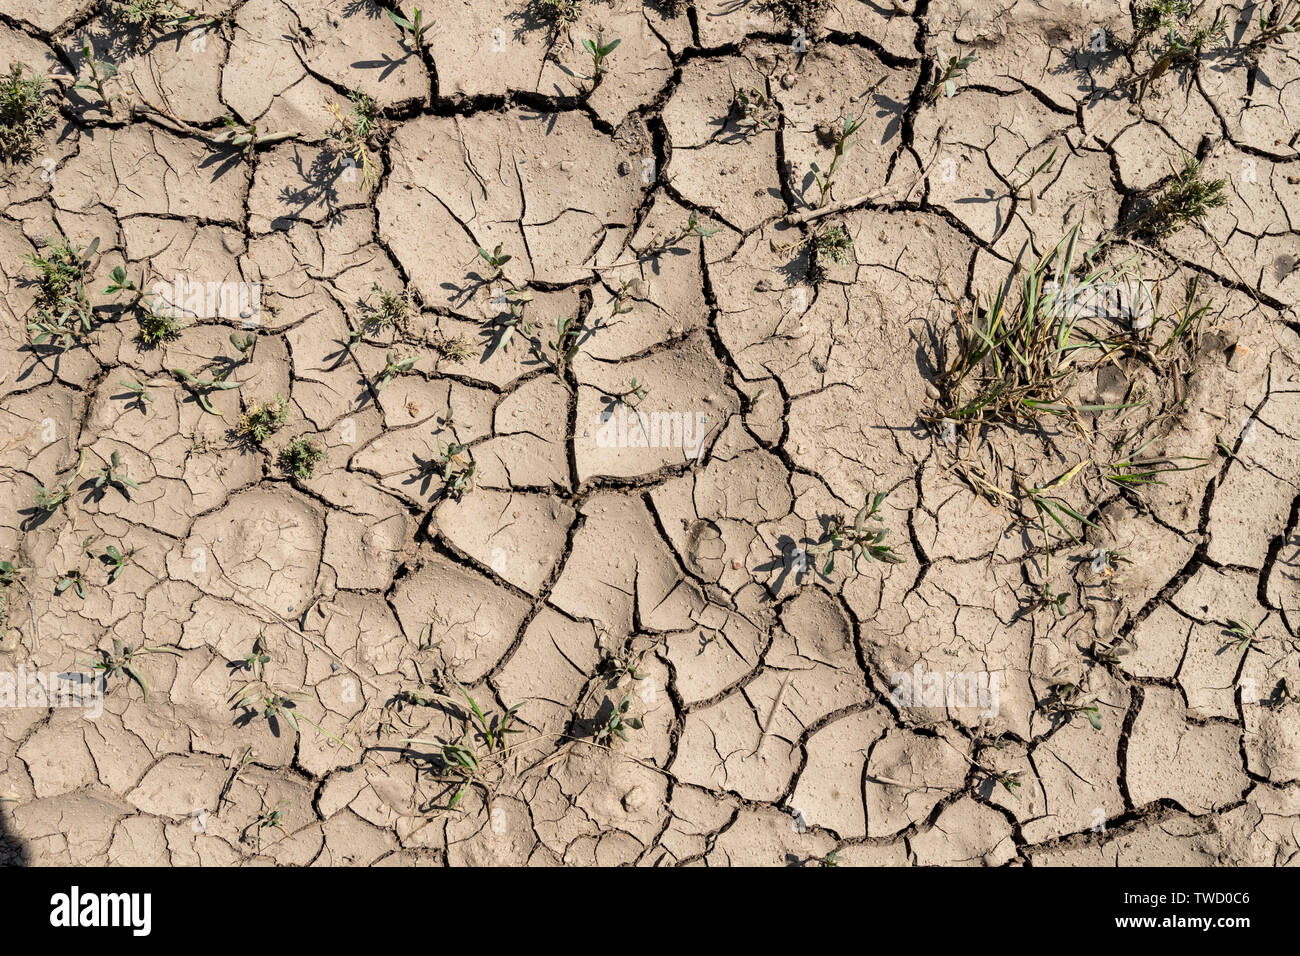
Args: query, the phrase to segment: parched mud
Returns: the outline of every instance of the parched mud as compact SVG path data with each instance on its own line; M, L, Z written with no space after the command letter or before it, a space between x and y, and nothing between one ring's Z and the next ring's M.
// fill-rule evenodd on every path
M0 561L11 561L0 667L0 859L38 864L533 865L1288 865L1300 859L1300 96L1300 33L1252 46L1261 7L1208 3L1196 17L1225 16L1226 41L1140 85L1154 62L1126 3L586 0L570 24L548 22L545 2L435 2L419 49L374 0L206 3L199 19L142 32L93 0L0 0L0 61L56 76L56 120L0 183ZM1161 298L1149 330L1101 316L1086 329L1125 344L1065 380L1065 415L980 427L946 421L950 367L976 299L1077 228L1080 251L1100 241L1099 263L1131 262ZM87 250L92 331L63 351L28 334L40 291L32 263L53 238ZM1136 229L1187 154L1225 184L1226 203L1168 235ZM254 296L232 312L199 295L177 335L150 348L136 333L151 297L184 298L188 282ZM877 528L897 563L828 553L828 533L881 492ZM341 148L331 104L346 116L353 90L372 98L378 118L363 161ZM238 431L263 402L287 401L285 423L259 443ZM1128 454L1175 463L1152 483L1114 481ZM84 45L119 70L103 82L112 104L67 78L89 76ZM303 437L323 453L309 478L284 468L280 453ZM225 115L272 137L243 150L219 141ZM848 117L859 123L826 197L819 186ZM948 97L934 82L951 55L974 55ZM35 679L60 675L79 695L51 707ZM595 85L584 41L618 41ZM1203 309L1185 334L1169 339L1193 283ZM148 291L145 299L105 292L118 265ZM379 288L405 307L393 323L372 322ZM114 456L136 486L94 482ZM852 241L838 261L817 243L835 230ZM36 491L64 486L68 499L42 509ZM524 320L498 348L513 305Z

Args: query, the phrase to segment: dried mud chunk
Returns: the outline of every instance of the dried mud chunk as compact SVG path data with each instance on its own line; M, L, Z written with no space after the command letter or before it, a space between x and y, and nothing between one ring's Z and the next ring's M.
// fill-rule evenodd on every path
M565 726L589 676L595 672L599 662L596 635L590 623L575 622L547 607L543 607L527 627L520 645L501 669L494 682L508 707L522 702L519 718L542 731L561 731Z
M752 800L775 801L784 792L799 763L799 750L788 741L776 736L761 737L761 725L754 709L742 693L733 693L717 703L689 712L686 716L676 757L669 769L682 781L706 788L731 792Z
M934 807L950 793L959 789L966 778L969 765L963 757L969 748L966 742L949 731L940 731L940 737L921 736L900 730L891 730L871 751L866 773L866 801L867 833L869 837L890 836L927 818Z
M1161 687L1149 686L1143 689L1143 701L1133 725L1127 752L1127 784L1133 803L1139 808L1162 798L1176 800L1188 813L1203 814L1240 799L1249 781L1239 764L1238 750L1241 728L1215 721L1202 724L1189 724L1185 706L1177 692Z
M51 721L40 728L18 749L18 756L23 760L32 778L36 799L52 797L78 790L96 781L98 777L94 761L84 739L85 726L80 710L55 709Z
M173 578L187 580L214 596L239 598L270 609L282 617L295 617L303 612L314 589L325 525L317 507L308 499L294 492L260 488L235 495L223 509L197 519L184 547L168 554L168 571Z
M772 808L753 809L744 807L738 814L736 820L719 835L705 860L711 866L813 866L835 848L835 842L829 834L815 829L801 831L791 814Z
M137 787L126 795L126 799L139 809L147 813L178 818L188 818L192 811L216 807L219 793L228 774L223 762L214 758L194 755L170 755L163 758L146 773Z
M21 804L14 810L15 830L20 834L32 859L51 865L108 865L107 851L116 822L131 812L130 805L108 795L96 795L84 791Z
M840 839L862 838L867 835L866 812L861 778L869 749L891 723L886 711L876 708L832 721L812 735L806 745L808 757L789 804L798 810L805 825L833 831Z
M421 569L397 582L390 600L404 632L410 641L427 640L432 647L435 658L464 684L475 683L492 670L514 641L528 608L524 599L475 572L437 555L429 558Z
M1016 856L1016 848L1012 838L1012 828L1004 816L992 808L981 804L967 796L944 808L931 828L908 840L918 866L947 865L996 866L1005 864Z

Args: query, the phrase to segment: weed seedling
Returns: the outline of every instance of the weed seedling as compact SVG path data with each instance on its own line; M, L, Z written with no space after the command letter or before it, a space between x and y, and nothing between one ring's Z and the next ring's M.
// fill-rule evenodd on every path
M352 92L349 97L350 106L346 113L334 102L327 104L327 108L334 117L335 123L329 132L335 152L345 154L352 168L361 168L364 187L368 189L377 181L376 167L370 149L371 141L378 131L378 114L373 99L361 92Z
M820 277L823 263L827 261L842 265L854 262L853 241L843 226L835 225L822 230L815 235L812 241L814 253L814 273Z
M254 681L261 681L264 665L270 662L271 657L260 634L255 640L250 655L238 661L232 661L229 665L232 671L237 672L242 670L250 673Z
M1167 474L1199 469L1207 466L1210 459L1181 456L1154 456L1142 457L1142 453L1157 441L1152 438L1120 459L1111 463L1102 477L1121 487L1136 487L1153 484L1166 484L1162 477Z
M178 648L167 646L152 647L142 646L137 649L130 645L124 645L120 639L112 638L113 649L111 653L106 650L99 650L102 659L93 663L92 668L102 672L105 679L124 675L137 683L142 690L143 698L147 703L148 686L136 663L137 658L153 654L164 653L179 657L183 654Z
M558 26L562 26L575 22L582 10L582 0L530 0L530 8L539 16Z
M475 354L475 348L471 340L462 336L448 337L437 331L430 337L429 344L439 357L459 364L465 362Z
M190 372L179 368L169 370L195 398L203 411L218 417L223 417L212 405L208 396L208 392L240 388L244 382L232 380L217 376L207 376Z
M135 551L128 551L124 552L115 545L109 544L99 559L109 568L108 583L114 583L128 565Z
M91 75L89 80L77 82L73 89L94 90L100 98L104 111L112 115L114 98L104 91L103 80L114 78L118 72L118 68L114 63L107 61L99 61L95 58L93 47L88 44L82 47L82 53L86 60Z
M964 56L950 56L945 64L936 66L936 77L930 89L926 95L925 101L931 104L936 103L941 96L951 98L956 94L957 88L956 80L965 75L967 68L979 58L974 54L968 54Z
M418 6L413 8L413 12L410 19L392 11L386 11L389 18L402 30L404 35L409 35L413 50L418 51L422 46L422 38L427 26L423 21L423 15L421 10Z
M1222 207L1228 202L1225 193L1226 179L1202 179L1200 160L1184 152L1182 169L1175 171L1172 181L1167 185L1155 202L1134 224L1134 230L1148 230L1158 236L1167 236L1191 222L1199 223L1211 209Z
M86 453L82 448L77 466L72 475L63 481L48 488L41 485L37 485L36 505L39 510L49 513L53 511L70 498L73 485L80 477L84 468Z
M277 461L280 468L303 480L311 478L318 464L325 456L325 452L316 443L306 436L302 436L290 442L279 454Z
M816 162L809 164L819 191L818 208L824 207L833 197L834 178L845 158L852 149L852 139L865 121L865 115L855 119L854 114L849 114L839 125L838 131L834 134L833 155L831 163L824 172Z
M162 343L179 337L182 328L180 324L172 315L151 307L140 311L137 318L138 328L137 337L143 348L147 349L156 347Z
M61 594L71 589L80 598L84 600L86 595L80 570L73 569L62 574L55 584L55 594Z
M351 753L354 749L345 742L296 710L297 702L292 694L278 692L266 687L259 693L247 693L255 685L249 684L231 697L236 699L231 709L244 711L248 720L260 715L276 729L279 720L283 719L296 733L301 734L300 721L306 723L327 738L337 743Z
M419 360L419 356L410 356L399 358L395 353L390 352L386 354L386 362L376 383L376 388L381 389L398 376L410 373Z
M262 809L257 818L246 826L240 837L241 842L247 843L251 830L256 839L257 852L262 850L262 831L266 829L277 829L284 833L283 808L290 806L290 801L284 801L269 810L263 801Z
M736 125L744 137L748 138L759 131L776 129L778 112L766 95L755 88L736 90L732 105L732 115L738 117Z
M839 866L838 851L830 851L827 855L819 859L818 863L820 867L831 868L835 868Z
M1102 730L1103 723L1099 708L1096 704L1082 698L1082 690L1077 684L1066 682L1058 682L1048 687L1048 696L1041 706L1048 713L1067 721L1071 720L1076 714L1085 715L1093 728L1098 731Z
M98 490L105 490L109 487L116 487L125 495L130 497L126 489L139 490L139 484L128 476L121 461L119 452L113 451L106 466L94 473L94 488Z
M287 422L289 413L288 402L277 394L273 399L257 404L241 415L237 429L237 434L246 441L256 446L260 447Z
M210 22L209 18L202 17L193 11L180 5L173 0L114 0L112 8L118 20L126 24L139 27L148 33L163 33L172 31L181 26L199 21Z
M1059 147L1054 147L1049 155L1043 162L1029 170L1022 169L1018 164L1014 170L1025 178L1014 188L1012 194L1015 199L1028 198L1031 214L1038 214L1038 192L1030 188L1034 179L1041 174L1050 170Z
M210 142L219 146L229 146L239 151L245 159L251 159L258 148L292 139L297 135L297 131L284 131L272 133L260 132L255 124L245 124L228 115L221 118L223 129L210 138Z
M1281 678L1269 698L1263 701L1264 705L1271 708L1280 708L1288 704L1300 704L1300 693L1291 688L1286 678Z
M617 705L613 705L608 716L594 728L593 739L598 746L613 747L616 740L629 741L628 730L639 730L643 728L642 718L628 716L633 695L629 692Z
M358 329L352 333L351 340L356 341L364 336L389 329L402 330L410 314L413 302L413 294L409 289L397 294L387 290L376 284L372 285L370 295L365 303L365 311L360 320Z
M830 553L820 573L828 577L835 567L835 552L848 551L851 558L851 566L854 573L859 573L858 562L865 557L868 562L877 561L890 564L901 564L905 559L893 551L891 547L882 543L889 529L875 529L868 525L869 521L882 522L883 518L879 512L888 492L876 493L856 514L851 524L846 524L843 514L835 515L830 521L822 541L807 548L805 553L812 554Z
M1239 653L1239 661L1247 655L1251 650L1261 651L1256 645L1262 639L1257 633L1258 626L1234 619L1228 619L1223 632L1230 640L1226 646L1235 648Z
M0 77L0 153L7 163L23 160L30 156L48 128L53 124L55 112L47 98L48 80L42 76L24 77L24 64L14 61L7 76Z
M477 481L477 464L469 454L468 446L455 442L445 445L439 440L437 454L432 463L442 481L441 496L460 501L464 494L475 489Z
M634 409L647 397L649 389L639 383L634 376L628 389L613 396L614 405L621 405L626 408Z
M594 40L587 38L582 41L582 46L591 58L592 63L590 75L579 73L569 69L561 64L557 64L563 72L578 79L588 81L592 84L591 91L597 87L608 70L604 62L608 56L621 44L621 39L616 38L606 44L600 39Z
M487 264L491 270L485 278L486 282L492 282L501 277L504 265L513 259L512 255L502 253L503 244L497 244L495 248L490 252L482 247L476 247L478 254Z
M1300 32L1300 6L1292 6L1292 0L1283 0L1275 4L1271 11L1260 14L1258 22L1259 32L1247 45L1252 48L1259 48L1293 33Z
M85 282L89 276L90 260L97 252L99 241L97 237L84 252L66 241L51 241L48 246L48 256L29 255L26 260L40 272L37 282L38 289L35 307L36 318L27 324L34 345L58 343L65 352L89 333L93 326L93 311L85 290Z

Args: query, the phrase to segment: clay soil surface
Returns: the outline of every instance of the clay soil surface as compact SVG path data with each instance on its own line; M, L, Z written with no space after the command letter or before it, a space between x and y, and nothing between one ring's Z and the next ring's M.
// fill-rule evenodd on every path
M1300 33L1254 42L1273 6L1217 4L1137 38L1135 10L1114 0L648 1L428 0L419 40L372 0L238 0L130 22L169 3L0 0L0 61L49 78L50 121L0 178L0 554L0 861L41 865L1289 865L1300 859ZM1053 328L1029 405L1002 391L991 359L958 374L1004 284L1010 313L1034 293ZM1111 297L1079 318L1060 285L1025 289L1026 270L1075 234L1069 285L1095 268L1155 303L1141 315ZM1184 222L1165 221L1185 156L1217 198ZM49 298L37 262L66 243L78 282ZM1224 31L1162 69L1162 50L1222 14ZM37 327L75 305L67 344ZM1009 382L1029 356L995 348ZM69 691L52 707L39 679Z

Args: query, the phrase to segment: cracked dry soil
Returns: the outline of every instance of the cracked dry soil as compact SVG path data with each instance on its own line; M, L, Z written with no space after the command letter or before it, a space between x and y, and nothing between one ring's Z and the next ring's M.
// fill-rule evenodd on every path
M516 0L436 0L418 48L375 0L205 2L196 21L141 30L95 0L0 0L0 58L54 77L55 122L0 181L0 559L12 562L0 668L19 689L0 711L0 855L29 864L580 865L849 865L1291 865L1300 854L1300 541L1300 36L1249 47L1261 7L1223 4L1228 46L1176 64L1137 93L1153 58L1119 1L588 2L563 26ZM1030 243L1040 254L1074 229L1112 261L1129 256L1162 296L1150 330L1105 316L1092 325L1128 344L1077 366L1064 394L1073 411L1035 425L952 426L935 418L941 375L978 293L999 288ZM86 250L94 328L64 352L28 335L38 291L29 257L61 237ZM141 308L104 291L115 266L141 281L256 284L257 306L237 316L199 308L155 348L137 335ZM1124 232L1187 153L1226 183L1226 204L1165 237ZM895 564L817 552L835 521L878 493ZM151 648L75 707L23 700L32 674L84 673L117 654ZM353 90L372 99L378 122L363 142L374 178L339 143ZM1113 481L1115 460L1150 438L1145 454L1187 464L1146 485ZM109 107L65 78L88 76L84 45L116 67ZM238 435L240 420L280 396L287 420L260 444ZM816 182L847 116L861 119L823 207ZM1080 466L1051 493L1083 520L1038 521L1029 492ZM1160 350L1192 279L1207 308L1188 333ZM309 478L281 468L280 452L300 437L324 452ZM929 99L938 63L976 53L952 95ZM225 115L273 136L243 151L217 141ZM584 39L619 40L593 89ZM114 454L138 488L85 484ZM813 249L835 227L853 242L841 262ZM172 370L225 377L239 388L195 388ZM375 323L377 287L397 297L398 319ZM71 481L68 499L41 510L35 491ZM129 556L110 580L106 546Z

